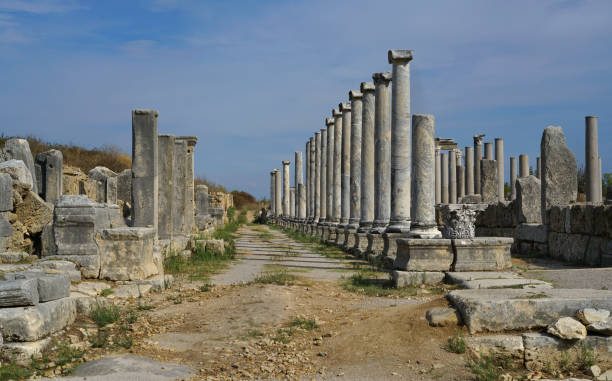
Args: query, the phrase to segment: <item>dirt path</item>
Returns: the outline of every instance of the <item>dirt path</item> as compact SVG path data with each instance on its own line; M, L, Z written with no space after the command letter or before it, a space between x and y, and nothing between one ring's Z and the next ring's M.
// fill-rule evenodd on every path
M456 332L457 328L430 328L424 317L428 307L447 305L442 295L425 293L407 298L389 297L372 297L348 291L342 286L346 276L354 271L354 259L330 259L316 252L311 245L294 242L281 232L264 227L248 227L240 228L236 241L238 260L225 271L211 280L215 286L210 290L199 288L206 282L178 282L169 290L148 296L137 303L155 306L151 311L143 311L134 326L134 344L129 352L134 355L165 362L186 365L196 373L194 379L217 380L241 380L246 379L269 380L462 380L471 378L463 356L447 352L444 348L447 338ZM284 271L300 277L286 285L253 283L259 275Z

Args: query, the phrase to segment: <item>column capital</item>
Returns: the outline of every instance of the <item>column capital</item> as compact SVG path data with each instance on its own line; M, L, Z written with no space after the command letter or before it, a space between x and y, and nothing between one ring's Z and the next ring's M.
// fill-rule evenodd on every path
M360 89L363 95L366 91L370 91L374 92L375 91L375 87L374 83L370 82L362 82L360 86Z
M480 134L478 135L474 135L473 138L475 144L479 144L482 143L483 139L486 135L484 134Z
M410 62L413 58L413 51L411 50L389 50L388 53L388 62L391 64L395 63Z
M373 74L372 77L374 81L374 84L378 84L391 82L392 80L392 73L390 72L379 72Z
M332 111L332 115L335 117L341 117L342 115L342 113L337 109L333 109Z
M339 104L339 109L342 113L343 112L351 111L351 104L349 103L343 102Z
M334 119L332 118L326 118L325 121L326 126L329 126L334 124Z
M319 135L322 133L320 131L316 131L315 134L315 138L318 134Z
M282 164L286 166L290 165L290 161L288 160L284 160L283 159Z
M270 175L274 175L275 174L277 170L275 169L271 171L270 174Z
M132 114L135 115L140 115L153 114L155 118L159 116L159 112L157 110L139 109L134 109L136 110L132 110Z
M186 142L188 146L194 146L197 144L197 140L198 140L197 136L176 136L175 139L177 140L184 141Z
M493 139L497 142L498 141L503 141L503 138L500 137L498 138Z
M362 99L363 94L360 91L352 90L350 91L349 92L349 100L351 101L355 100Z

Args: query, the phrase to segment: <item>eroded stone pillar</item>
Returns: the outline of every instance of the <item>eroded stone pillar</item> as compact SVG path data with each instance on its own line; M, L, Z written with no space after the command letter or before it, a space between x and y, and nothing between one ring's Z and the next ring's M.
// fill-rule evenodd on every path
M322 145L321 136L321 132L317 131L315 134L315 166L314 170L315 174L313 184L314 182L314 219L313 223L318 223L320 219L321 208L320 187L321 168L322 162L321 163L322 158L321 149Z
M465 196L465 167L462 165L458 164L456 167L457 190L457 202L460 203L462 198Z
M353 230L358 230L361 213L361 191L362 139L362 116L363 110L362 97L362 93L358 91L349 91L349 97L351 104L351 152L350 175L350 211L349 228Z
M435 203L440 204L442 199L441 178L441 157L440 148L436 146L435 151Z
M514 157L510 157L510 174L511 196L510 200L515 200L516 198L516 181L517 177L516 166L516 158Z
M449 157L448 159L449 153L446 152L441 154L441 204L448 204L449 202Z
M339 103L339 109L342 114L342 138L341 161L341 214L340 227L346 227L348 224L350 216L350 171L351 149L351 128L352 112L350 103Z
M421 238L435 238L441 236L436 224L435 215L435 198L434 194L436 171L435 167L436 163L436 157L439 157L439 151L435 146L435 138L434 115L412 115L412 179L411 190L412 194L411 203L411 226L410 233Z
M528 155L524 154L520 154L522 155L519 155L519 178L521 178L529 176L529 159Z
M299 196L300 189L298 185L303 183L303 159L302 152L296 151L294 154L294 185L296 194L295 201L295 205L296 217L301 220L305 217L300 213L300 194Z
M333 150L334 154L333 165L334 163L333 172L333 217L332 221L333 225L338 225L341 220L341 215L342 195L341 191L342 177L342 132L343 134L342 126L342 114L337 108L332 111L334 118L334 146Z
M286 160L287 161L282 161L283 169L283 183L282 206L282 213L283 217L289 217L290 213L290 196L289 192L290 186L290 181L289 177L290 173L290 161Z
M585 119L585 156L586 198L587 202L601 202L600 195L602 192L602 186L601 175L599 169L598 138L598 116L587 116Z
M333 223L334 216L333 218L334 210L333 212L334 196L334 153L335 143L334 139L335 131L335 123L334 118L326 118L327 130L327 184L326 191L327 205L326 209L327 215L326 222L329 224Z
M310 197L312 190L310 186L310 147L310 140L307 140L305 148L306 155L305 170L305 189L306 193L305 197L306 201L306 219L307 223L311 217L310 202Z
M315 219L316 210L315 205L315 185L316 163L316 145L315 138L312 136L309 140L310 146L310 152L309 159L310 163L309 168L310 174L309 178L310 196L309 205L310 210L309 223L312 223Z
M385 231L390 219L391 195L391 130L390 107L390 85L392 78L391 72L373 73L373 78L375 86L375 193L375 213L373 225L371 233L377 234L381 234Z
M290 203L289 210L289 215L291 218L295 218L295 187L290 187L289 192L289 205Z
M497 163L498 171L498 191L497 189L498 197L500 202L505 201L505 192L504 183L505 179L504 166L504 157L503 142L503 138L495 138L495 159Z
M465 195L472 195L475 193L474 174L474 156L473 147L467 146L465 148Z
M157 232L158 214L158 162L157 158L158 150L158 112L154 110L132 110L132 223L134 227L153 227Z
M457 164L456 159L456 153L454 150L450 150L448 154L449 156L448 172L449 176L448 183L448 194L449 192L448 201L451 204L457 204L457 185L456 168Z
M375 154L375 87L373 83L369 82L362 82L360 88L362 95L362 135L361 158L361 191L359 233L367 233L371 228L374 220L375 188L374 182Z
M494 159L493 148L493 143L489 142L485 142L485 157L483 157L487 160L496 160Z
M327 160L327 129L321 129L321 160L320 183L320 205L321 203L320 219L319 220L320 224L325 224L328 218L327 213L327 173L328 169Z
M538 157L536 159L536 177L540 178L541 180L541 159L542 158Z
M48 151L37 154L35 160L36 173L40 169L40 180L38 186L38 190L42 198L47 202L53 204L56 202L63 193L63 181L62 177L63 173L63 155L61 151L53 149Z
M389 226L386 231L390 233L404 233L410 231L411 197L411 142L410 133L411 114L410 91L410 63L414 53L410 50L389 50L388 55L388 61L392 66L392 74L393 82L392 86L391 141L391 206Z
M158 235L159 239L172 239L173 234L174 196L174 178L175 136L163 134L158 136L158 193Z
M275 197L275 170L270 171L270 211L271 215L275 215L276 207L275 202L276 204Z
M482 142L485 135L483 134L473 136L474 146L474 190L475 194L481 194L481 167L482 153L483 151L482 146Z
M275 216L279 218L282 214L282 204L281 200L282 186L281 172L279 168L275 169L275 193L276 207Z
M194 154L195 146L197 143L197 136L181 136L174 139L176 140L182 140L186 142L187 146L185 165L185 180L184 184L185 190L185 215L184 224L185 234L190 234L194 231L195 223L195 198L194 175Z
M173 173L173 185L174 189L173 194L173 205L174 209L173 214L173 236L182 235L184 234L185 218L185 205L186 191L185 193L186 175L187 147L187 142L183 140L179 140L175 138Z

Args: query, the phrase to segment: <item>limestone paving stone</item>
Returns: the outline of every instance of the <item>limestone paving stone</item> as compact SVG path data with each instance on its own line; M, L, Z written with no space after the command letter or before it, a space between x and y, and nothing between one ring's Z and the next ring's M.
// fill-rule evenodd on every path
M444 272L421 271L402 271L394 270L392 273L392 279L393 283L396 288L407 287L424 284L436 284L440 283L444 280L445 276Z
M469 337L465 338L468 353L473 356L493 355L497 358L508 358L522 367L524 358L524 348L523 339L521 336L513 335L489 335L491 336Z
M460 324L461 319L456 309L452 308L444 307L438 307L430 309L426 312L426 318L430 326L438 327L455 326Z

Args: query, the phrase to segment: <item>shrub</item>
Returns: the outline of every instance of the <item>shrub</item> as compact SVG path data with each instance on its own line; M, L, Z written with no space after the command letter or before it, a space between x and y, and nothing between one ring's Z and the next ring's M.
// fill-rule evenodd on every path
M465 353L467 347L461 331L457 331L454 335L448 338L447 347L448 352L456 353L460 354Z

